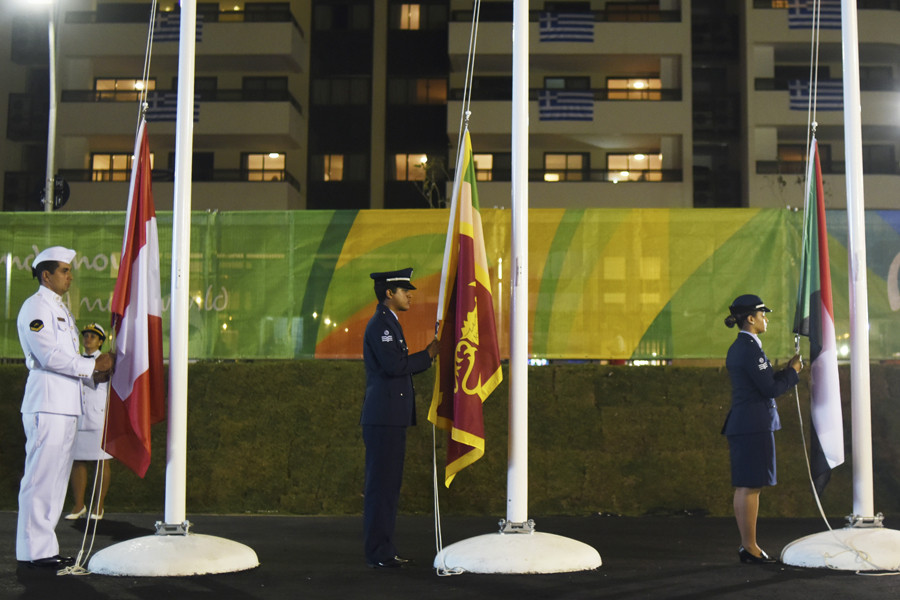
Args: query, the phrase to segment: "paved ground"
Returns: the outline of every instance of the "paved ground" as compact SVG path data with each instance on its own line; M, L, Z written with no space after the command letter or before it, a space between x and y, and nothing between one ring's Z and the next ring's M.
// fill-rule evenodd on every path
M43 571L18 567L14 557L15 513L0 511L0 600L15 599L55 600L244 599L332 598L470 600L475 598L510 599L653 598L762 598L766 600L893 599L900 597L900 576L877 576L790 567L741 565L737 558L736 529L732 519L695 517L535 517L538 531L563 535L589 544L599 551L604 565L595 571L552 575L463 575L439 578L430 567L435 553L433 520L428 516L401 516L398 526L398 541L405 555L417 561L413 567L400 570L373 570L366 568L361 552L360 517L190 516L194 531L242 542L255 550L262 565L250 571L220 575L147 578L91 575L58 577ZM160 515L109 513L99 528L95 549L101 549L119 541L153 533L153 524ZM760 537L770 554L779 555L782 546L795 539L824 529L820 520L765 519L760 521ZM496 531L495 518L454 517L443 520L444 544ZM62 520L58 530L63 552L76 555L83 534L79 528Z

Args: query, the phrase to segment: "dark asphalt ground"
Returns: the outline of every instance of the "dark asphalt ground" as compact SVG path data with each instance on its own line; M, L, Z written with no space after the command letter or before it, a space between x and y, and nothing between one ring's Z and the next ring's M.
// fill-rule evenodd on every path
M189 515L193 532L222 537L246 544L256 551L261 566L245 572L187 577L161 577L57 576L52 572L17 566L14 550L16 513L0 511L0 599L71 600L230 599L427 599L444 600L486 598L532 599L759 598L767 600L900 599L900 575L877 576L775 565L761 566L739 564L736 551L739 543L733 519L683 516L624 517L606 516L566 517L534 517L538 531L566 536L589 544L599 551L604 564L596 571L546 575L479 575L437 576L431 566L435 554L433 518L429 516L400 516L397 541L405 556L416 560L413 567L395 570L373 570L366 567L361 550L361 517L334 517ZM161 515L108 513L98 529L95 551L137 536L151 535ZM820 519L761 519L759 526L761 544L771 555L779 556L782 546L796 539L825 529ZM445 544L496 531L496 517L444 517L442 528ZM62 520L57 528L63 554L76 555L81 544L81 527ZM837 519L831 526L842 527Z

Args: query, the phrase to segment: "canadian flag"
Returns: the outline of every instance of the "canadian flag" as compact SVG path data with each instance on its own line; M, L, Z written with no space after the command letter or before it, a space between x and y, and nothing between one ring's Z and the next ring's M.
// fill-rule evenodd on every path
M136 141L120 266L111 305L112 325L116 333L116 365L111 379L109 404L104 449L141 477L145 475L151 459L150 426L164 419L166 413L163 362L159 248L156 217L152 194L150 155L145 121L142 120Z

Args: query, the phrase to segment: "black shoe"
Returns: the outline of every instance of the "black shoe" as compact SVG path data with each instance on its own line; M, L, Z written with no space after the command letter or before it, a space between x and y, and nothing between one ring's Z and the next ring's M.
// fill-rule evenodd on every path
M58 555L54 555L56 556L28 561L18 561L19 564L35 568L53 568L60 569L69 566L74 565L75 561L74 557L66 557Z
M753 555L742 546L739 549L739 558L742 563L753 564L776 564L780 561L769 556L761 549L759 557Z
M397 556L391 558L384 561L368 562L367 565L371 568L400 568L409 565L412 561Z

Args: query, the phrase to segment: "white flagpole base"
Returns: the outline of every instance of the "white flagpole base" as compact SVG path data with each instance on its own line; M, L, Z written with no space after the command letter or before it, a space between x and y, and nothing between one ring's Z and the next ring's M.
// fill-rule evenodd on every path
M820 568L851 571L900 571L900 531L878 527L846 527L830 531L826 531L810 535L790 543L782 550L781 559L783 563L794 566Z
M602 563L599 553L593 548L583 543L554 534L536 532L532 533L499 533L483 535L460 541L444 548L434 559L435 569L461 570L472 573L519 574L558 573L591 570L598 568Z
M137 538L116 544L98 552L89 560L88 571L97 574L119 576L184 576L233 572L251 569L260 566L255 550L237 542L213 536L190 533L186 535L154 535Z

